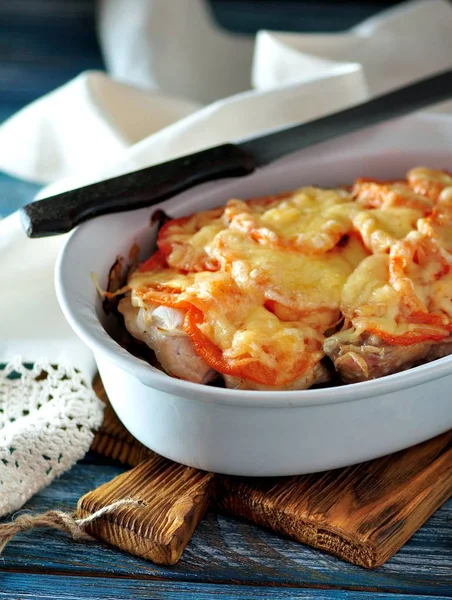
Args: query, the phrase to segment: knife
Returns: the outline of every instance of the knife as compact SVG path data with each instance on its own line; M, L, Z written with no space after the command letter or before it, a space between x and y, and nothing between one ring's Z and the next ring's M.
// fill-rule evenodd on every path
M396 118L452 97L452 69L450 69L347 109L304 123L281 129L236 143L228 143L192 154L40 200L24 206L20 211L22 224L28 236L32 238L61 234L69 231L82 222L101 215L154 205L185 190L201 183L221 178L248 175L258 167L268 164L285 155L340 136L348 134L387 120Z

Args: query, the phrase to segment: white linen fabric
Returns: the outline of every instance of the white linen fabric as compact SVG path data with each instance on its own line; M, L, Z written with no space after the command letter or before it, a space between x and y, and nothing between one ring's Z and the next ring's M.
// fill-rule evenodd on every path
M265 130L327 114L452 65L452 6L445 0L418 0L397 6L344 33L327 35L260 32L255 39L228 34L215 26L202 0L99 0L99 35L109 73L87 72L20 111L0 126L0 169L18 177L47 184L39 197L45 196L153 164L223 142L258 134ZM0 456L6 460L0 472L0 514L16 508L35 491L67 467L88 449L91 437L86 433L99 425L101 408L88 385L96 370L93 357L66 324L56 300L53 287L53 272L56 256L66 236L28 241L16 213L0 222L0 277L4 285L0 299L0 362L11 364L0 372L0 405L23 416L13 424L0 421ZM20 370L17 356L50 373L53 365L70 365L71 394L65 385L52 394L29 372ZM41 442L35 467L28 462L18 478L14 461L7 458L12 446L21 457L27 456L26 444L34 437L27 434L31 426ZM78 437L70 453L66 436L48 433L67 425L76 394L78 420L86 435ZM46 476L42 478L42 456L59 457L58 446L65 450ZM41 394L53 395L52 406L42 418L44 404L35 400ZM7 377L13 367L22 375L15 380ZM30 398L42 408L29 410ZM37 430L50 423L43 437ZM87 402L85 412L80 407L83 399Z

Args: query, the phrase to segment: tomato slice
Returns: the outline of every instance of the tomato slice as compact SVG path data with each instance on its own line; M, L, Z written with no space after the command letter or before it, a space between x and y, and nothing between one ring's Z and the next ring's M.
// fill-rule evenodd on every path
M157 241L157 245L160 251L165 258L171 254L173 246L172 234L173 234L175 229L178 230L192 218L189 216L170 220L161 227L159 232Z
M209 339L200 331L199 327L204 321L204 315L202 311L192 305L190 305L187 311L184 323L184 329L191 339L199 356L201 356L209 366L221 373L246 379L262 384L270 386L283 385L292 381L300 377L309 366L309 361L305 356L298 359L290 370L282 376L280 370L270 368L264 365L257 360L248 358L233 360L225 359L221 350Z
M157 269L161 269L167 267L166 261L165 257L159 249L150 257L143 263L140 266L138 270L140 272L145 272Z
M427 341L440 341L448 337L449 333L448 331L438 331L417 330L407 331L406 333L398 335L393 335L376 326L370 326L367 331L376 335L385 342L391 345L397 345L406 346Z

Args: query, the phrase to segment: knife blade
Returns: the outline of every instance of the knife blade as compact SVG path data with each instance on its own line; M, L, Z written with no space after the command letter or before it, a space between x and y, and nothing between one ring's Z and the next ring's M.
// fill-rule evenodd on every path
M308 122L279 129L261 136L234 143L229 143L207 149L199 152L66 192L28 204L20 210L21 220L26 233L31 238L55 235L67 232L82 222L104 214L151 206L201 183L221 178L248 175L258 167L266 165L286 155L328 140L354 132L376 124L408 114L430 105L452 98L452 68L349 108Z

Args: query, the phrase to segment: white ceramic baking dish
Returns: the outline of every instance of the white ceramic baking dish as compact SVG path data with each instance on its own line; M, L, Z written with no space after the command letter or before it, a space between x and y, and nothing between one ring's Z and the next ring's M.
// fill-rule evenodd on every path
M307 473L353 464L405 448L452 428L452 356L419 367L373 381L332 388L302 391L270 392L229 390L185 382L168 376L121 348L107 332L113 326L104 314L89 274L92 270L99 275L101 285L106 286L108 270L118 255L127 256L132 243L137 241L144 259L152 250L155 236L149 225L155 207L101 217L84 224L74 231L60 254L56 270L56 290L62 310L75 331L93 351L110 401L122 422L137 439L155 451L176 461L206 470L238 475L267 476ZM163 203L165 210L175 217L224 203L228 198L257 196L310 184L328 186L350 182L357 176L396 178L418 163L440 168L452 165L452 153L448 147L450 136L443 135L445 123L438 125L439 116L417 116L374 128L294 155L249 177L204 185Z

